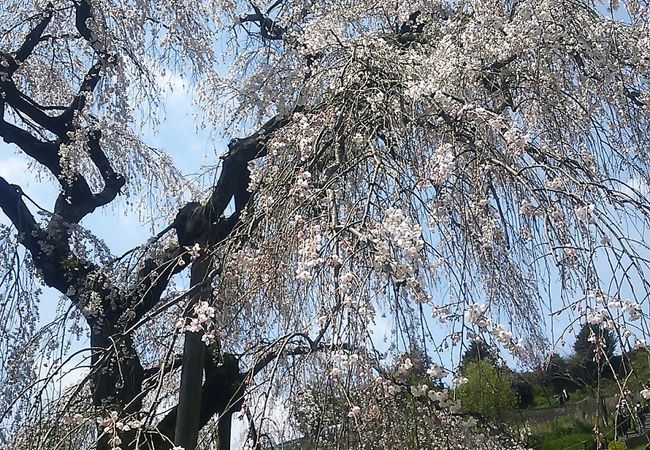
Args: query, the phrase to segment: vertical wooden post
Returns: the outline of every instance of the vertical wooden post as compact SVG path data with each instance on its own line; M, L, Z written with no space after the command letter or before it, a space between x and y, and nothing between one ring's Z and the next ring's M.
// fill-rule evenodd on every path
M174 444L188 450L194 450L197 445L200 428L201 400L204 362L206 346L201 339L201 333L186 331L184 338L183 359L177 416L175 429ZM209 261L204 257L200 257L193 263L191 271L191 287L204 282L208 271ZM192 308L201 298L205 298L205 294L209 292L209 283L206 288L199 289L190 301L188 307Z

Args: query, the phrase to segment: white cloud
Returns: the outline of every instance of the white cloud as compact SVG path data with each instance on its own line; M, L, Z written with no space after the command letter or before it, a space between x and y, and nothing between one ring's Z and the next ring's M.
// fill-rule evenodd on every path
M10 156L6 157L0 157L0 176L6 179L14 178L14 177L22 175L24 177L27 169L27 165L25 161L16 156ZM8 146L0 143L0 148L9 150L11 148Z
M389 346L388 342L392 339L393 331L390 322L384 317L377 315L374 319L373 323L370 324L369 331L371 338L376 348L380 351L385 351Z
M257 399L257 406L266 406L268 411L265 415L263 432L269 436L276 445L299 437L291 425L290 419L290 412L286 405L288 400L281 398L277 398L270 400L265 404L265 396L260 395ZM231 444L231 450L239 450L243 449L248 428L248 420L241 414L234 414L232 423Z
M40 200L44 201L56 198L57 190L52 191L51 187L45 187L47 180L40 180L34 170L29 167L29 162L27 158L20 155L14 154L14 150L11 146L0 143L0 176L6 179L7 182L18 185L35 200Z
M214 141L207 129L199 129L197 119L203 113L193 102L194 91L193 86L180 76L174 73L166 72L165 76L160 77L158 83L165 95L159 113L161 120L160 125L154 129L150 126L144 127L143 140L154 147L165 149L173 159L178 169L187 174L199 172L203 165L216 162L217 158L213 153ZM225 143L220 143L219 147L225 149Z

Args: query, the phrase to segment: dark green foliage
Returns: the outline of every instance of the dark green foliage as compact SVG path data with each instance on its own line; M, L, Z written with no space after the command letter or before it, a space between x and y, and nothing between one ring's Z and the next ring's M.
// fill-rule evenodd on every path
M512 383L512 388L516 393L518 401L517 404L517 408L522 409L528 408L533 406L534 400L533 385L529 382L522 379L518 379Z
M558 354L554 353L549 358L543 369L542 375L540 380L542 384L549 385L555 394L560 394L565 389L571 391L575 390L576 385L570 373L570 367L567 361Z
M573 378L579 385L588 386L595 386L598 381L599 376L608 377L612 377L612 371L610 367L616 348L616 338L613 331L603 329L599 327L585 324L578 333L574 346L574 355L571 359L571 367L570 372Z
M487 345L484 341L479 341L473 340L461 358L460 367L462 369L470 362L485 362L496 367L498 362L498 357L494 350Z

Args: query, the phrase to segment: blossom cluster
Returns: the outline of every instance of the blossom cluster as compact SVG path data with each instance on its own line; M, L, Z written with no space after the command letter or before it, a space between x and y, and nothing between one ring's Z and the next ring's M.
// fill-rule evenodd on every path
M120 432L125 432L142 428L143 424L139 419L121 420L117 411L111 411L107 416L101 418L97 418L97 423L99 427L103 429L103 432L110 435L108 443L110 446L111 450L122 450L121 444L123 443L122 439L119 435Z
M492 335L494 339L506 348L509 352L515 356L519 356L524 351L523 338L513 339L513 333L506 330L503 324L497 323L485 315L489 308L484 304L472 304L465 309L465 317L469 323L477 326L482 331L486 331Z
M200 300L193 306L193 316L189 318L189 324L187 318L182 319L177 322L176 327L181 331L186 332L201 333L201 339L207 346L211 345L217 340L218 336L214 321L215 317L215 308L210 305L207 301Z

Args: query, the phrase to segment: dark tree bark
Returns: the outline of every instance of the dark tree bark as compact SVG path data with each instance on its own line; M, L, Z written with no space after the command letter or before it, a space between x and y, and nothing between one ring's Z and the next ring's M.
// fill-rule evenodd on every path
M175 220L165 231L174 230L179 241L165 250L168 263L161 265L153 259L145 260L130 290L120 290L98 266L76 255L70 244L70 228L100 207L113 201L126 183L125 177L116 171L102 145L102 130L88 128L86 145L90 158L105 184L99 192L93 192L84 173L64 173L60 147L70 143L69 133L76 131L72 118L86 106L86 94L94 92L112 58L95 41L88 24L94 12L88 0L73 0L77 35L93 49L96 61L82 75L78 90L67 105L52 107L41 106L19 90L11 77L22 63L29 59L37 46L47 38L44 34L53 17L53 6L46 7L18 49L0 55L0 94L0 136L5 143L14 144L28 156L48 170L59 183L61 191L53 207L53 213L47 225L40 225L25 203L23 190L0 176L0 207L18 231L20 242L29 253L45 284L68 296L72 303L84 316L90 330L92 370L90 376L93 403L100 418L115 410L122 417L140 411L146 391L143 387L148 370L144 369L136 349L132 327L155 308L173 276L188 267L193 267L189 307L200 298L208 298L210 291L210 266L207 257L192 264L183 247L199 243L202 248L215 248L237 229L242 214L250 200L248 162L266 155L266 143L272 135L288 123L291 115L277 115L264 124L253 135L231 141L222 160L221 173L205 204L191 202L180 209ZM179 403L157 425L158 433L148 433L136 448L167 449L173 442L188 449L195 448L199 432L214 415L219 415L219 445L221 449L229 448L231 416L240 407L246 377L258 372L269 360L247 372L239 372L239 360L227 353L219 365L205 355L205 346L199 334L188 332L185 336ZM255 21L269 36L282 31L256 11ZM100 298L102 319L85 310L91 298ZM110 436L99 427L97 450L108 450ZM135 430L124 434L122 449L135 450ZM24 120L24 128L7 117L8 109ZM236 210L226 218L224 212L233 198ZM127 311L136 313L130 321L122 319ZM33 126L42 128L43 133L33 133ZM180 257L186 264L176 264Z

